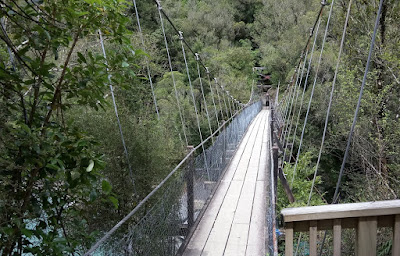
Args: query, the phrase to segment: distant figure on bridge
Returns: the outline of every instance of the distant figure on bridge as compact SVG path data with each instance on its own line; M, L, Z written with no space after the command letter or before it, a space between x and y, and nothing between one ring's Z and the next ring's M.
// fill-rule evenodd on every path
M269 93L266 93L265 97L266 101L266 106L269 107L270 96Z

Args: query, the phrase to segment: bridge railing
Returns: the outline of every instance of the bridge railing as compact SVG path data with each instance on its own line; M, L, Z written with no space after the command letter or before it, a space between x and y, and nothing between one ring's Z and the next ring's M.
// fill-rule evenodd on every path
M284 217L285 227L285 255L290 256L294 254L293 242L294 236L294 232L309 232L309 240L310 256L317 256L317 242L318 230L333 230L333 256L341 255L341 241L342 229L356 229L356 255L368 256L377 255L377 227L389 227L393 229L392 255L400 255L400 200L391 200L389 201L384 201L344 204L338 204L318 206L291 208L283 209L281 212Z
M249 105L236 113L208 138L201 144L195 147L188 147L188 154L153 191L136 206L131 212L100 239L85 255L176 255L182 252L205 211L220 180L235 151L250 123L262 108L260 101ZM203 146L212 141L211 146L203 151Z

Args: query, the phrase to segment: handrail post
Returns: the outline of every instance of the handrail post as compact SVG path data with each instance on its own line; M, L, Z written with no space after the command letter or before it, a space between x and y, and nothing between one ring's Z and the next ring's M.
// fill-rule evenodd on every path
M273 137L274 133L274 108L271 103L270 106L270 126L271 144L274 145L274 135Z
M274 199L276 203L277 182L278 176L278 153L279 149L275 144L272 149L273 153L273 158L274 168L273 172L274 178L274 189L273 187L275 194L275 198Z
M187 167L186 177L187 195L187 202L188 224L188 228L192 227L194 223L194 168L195 170L194 161L194 154L193 154L188 158ZM187 146L187 152L190 153L194 148L193 146Z

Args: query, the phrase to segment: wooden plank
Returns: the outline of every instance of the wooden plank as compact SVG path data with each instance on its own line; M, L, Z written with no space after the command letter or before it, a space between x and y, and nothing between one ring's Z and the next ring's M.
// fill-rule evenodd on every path
M259 186L257 181L260 171L266 171L260 168L260 159L263 149L266 145L263 141L265 126L265 121L268 111L262 111L256 118L251 125L231 162L209 205L193 235L183 255L188 256L213 255L217 256L226 255L245 255L247 247L249 250L249 255L264 255L265 249L264 238L265 220L264 222L265 206L265 188L263 181ZM249 234L250 229L255 234ZM256 199L258 201L253 204ZM248 242L251 243L249 247Z
M333 255L336 256L340 256L341 254L341 220L339 219L335 219L333 225Z
M250 224L249 235L247 243L246 255L252 256L257 255L265 255L265 222L266 204L265 197L266 199L265 182L263 181L257 181L252 212Z
M285 256L293 256L293 234L293 224L292 222L288 222L287 224L286 222L285 233Z
M224 255L228 255L237 256L242 255L244 256L246 252L246 247L248 238L249 230L249 225L247 224L240 224L234 223L231 228L231 229L226 247L224 253Z
M253 203L255 188L255 182L251 182L245 181L244 183L238 203L233 222L236 223L250 224L250 219L251 219Z
M310 221L309 233L310 239L310 243L309 241L310 247L310 256L317 256L317 221Z
M362 256L376 256L377 240L377 217L361 217L359 220L357 231L357 254L355 255Z
M393 237L392 250L392 254L393 256L397 256L400 255L400 215L396 215L395 217L395 221L393 229Z
M312 220L335 219L343 218L358 217L378 216L383 215L393 215L400 214L400 200L387 200L389 201L366 202L362 203L340 204L317 206L305 207L291 208L287 208L282 210L282 215L284 216L285 222L303 221Z

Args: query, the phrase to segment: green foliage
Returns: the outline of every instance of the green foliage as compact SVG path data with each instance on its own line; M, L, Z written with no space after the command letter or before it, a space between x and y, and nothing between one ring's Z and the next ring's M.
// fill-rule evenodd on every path
M95 150L99 144L93 137L84 132L71 120L66 120L67 113L76 110L78 106L95 109L107 107L107 103L104 95L108 89L108 75L112 74L112 82L125 89L136 76L128 67L134 66L136 56L131 55L133 50L130 44L130 33L126 28L127 19L123 13L128 8L127 1L94 0L90 1L68 0L70 1L9 2L2 15L2 21L7 21L6 33L2 34L0 70L1 94L0 104L3 110L0 116L1 121L0 166L0 221L1 225L0 250L3 255L19 255L29 253L36 255L59 255L70 254L95 237L95 233L88 232L86 213L98 198L103 202L118 207L118 201L113 193L111 184L102 178L101 171L105 168L104 156ZM99 30L100 28L108 41L118 48L118 52L110 52L107 65L99 50L91 48L81 49L84 42ZM13 54L7 55L6 50Z
M277 197L279 199L277 203L277 212L279 212L284 208L288 207L292 207L307 206L309 196L312 184L312 180L314 175L314 169L311 165L312 161L312 152L305 152L300 158L297 166L295 174L294 171L294 164L286 163L283 171L285 174L288 182L291 186L292 191L295 198L295 203L290 204L282 186L278 186L278 190ZM318 194L317 190L317 186L321 184L321 176L316 176L315 184L309 205L320 205L324 203L322 199L323 195Z

